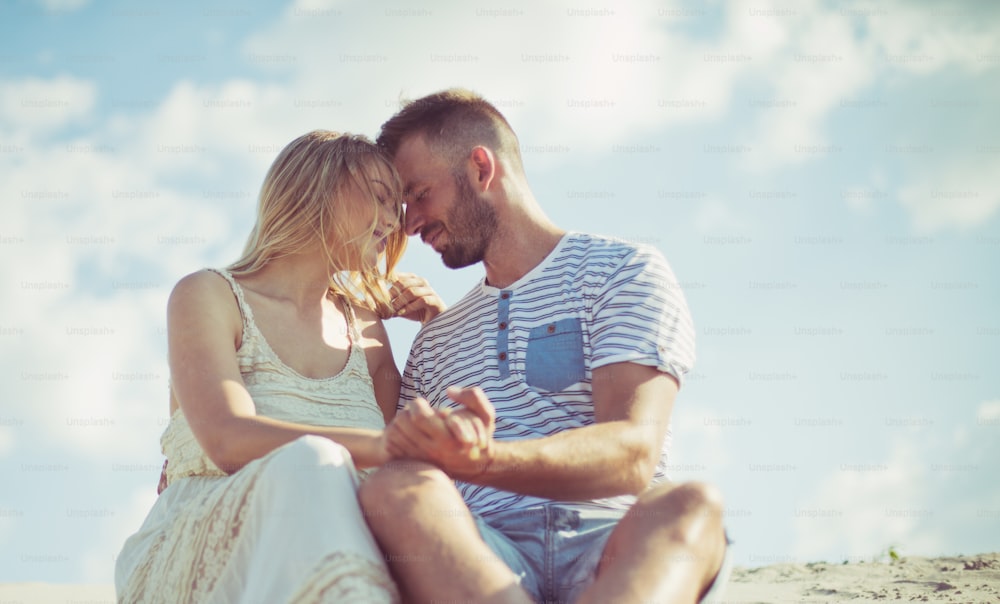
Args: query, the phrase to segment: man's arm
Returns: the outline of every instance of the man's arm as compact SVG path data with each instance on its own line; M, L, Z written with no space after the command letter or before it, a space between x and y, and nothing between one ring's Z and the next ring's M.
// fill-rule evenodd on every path
M631 363L615 363L593 370L593 387L595 424L538 439L496 442L492 463L483 475L467 478L472 482L520 493L555 499L593 499L624 494L637 494L646 488L653 477L661 452L678 387L673 377L652 367Z
M494 441L491 437L483 455L475 460L443 442L435 446L434 437L441 432L442 421L430 421L434 414L424 400L411 400L396 432L408 436L407 454L436 464L457 479L516 492L556 499L593 499L642 491L654 474L679 386L679 380L694 363L694 331L689 312L676 278L658 250L641 246L622 257L621 263L597 290L591 312L591 361L598 366L592 370L591 385L595 424L536 439ZM473 411L492 406L480 389L468 388L450 397ZM480 415L484 424L491 427L486 416Z
M396 419L403 434L398 442L404 442L410 456L433 462L456 479L519 493L561 500L600 498L641 492L652 479L658 461L678 387L673 377L653 367L631 363L615 363L594 370L592 383L596 425L564 431L544 438L513 441L491 441L489 446L481 448L478 458L456 448L440 420L424 410L398 415ZM452 397L477 414L484 408L493 409L480 389L466 388ZM484 424L492 425L492 418L483 417Z

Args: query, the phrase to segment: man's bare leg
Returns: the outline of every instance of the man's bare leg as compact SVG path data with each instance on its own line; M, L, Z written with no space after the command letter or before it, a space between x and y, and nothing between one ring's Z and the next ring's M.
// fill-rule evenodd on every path
M679 485L660 485L645 492L612 532L604 551L595 581L581 596L578 602L599 604L635 602L673 604L695 604L708 589L721 566L726 547L722 516L723 509L721 498L715 489L699 483L687 483Z
M517 583L517 578L504 562L483 542L472 516L450 478L431 464L405 461L385 465L362 484L359 495L366 518L404 595L409 602L531 603L531 599Z

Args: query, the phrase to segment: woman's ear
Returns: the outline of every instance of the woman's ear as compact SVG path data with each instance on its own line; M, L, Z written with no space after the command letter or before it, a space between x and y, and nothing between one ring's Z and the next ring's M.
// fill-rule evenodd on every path
M497 166L496 158L492 151L486 147L482 146L476 146L470 154L468 163L469 175L469 181L479 193L485 193L489 188L493 180L496 176Z

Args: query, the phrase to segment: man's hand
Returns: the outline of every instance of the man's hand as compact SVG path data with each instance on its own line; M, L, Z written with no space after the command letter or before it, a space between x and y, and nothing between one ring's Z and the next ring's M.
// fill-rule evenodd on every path
M402 457L432 462L454 477L472 477L485 471L492 459L494 450L493 431L495 426L493 406L480 388L452 388L447 393L452 400L463 405L463 409L432 409L426 400L417 398L400 411L385 431L390 454L394 457Z
M435 317L446 309L445 304L425 279L412 273L399 273L390 288L391 304L396 316L426 323Z

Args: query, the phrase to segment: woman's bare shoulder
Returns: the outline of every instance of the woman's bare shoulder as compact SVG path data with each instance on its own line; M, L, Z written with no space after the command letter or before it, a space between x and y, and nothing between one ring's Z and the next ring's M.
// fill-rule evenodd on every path
M363 305L353 301L352 307L360 328L376 325L381 327L382 323L382 319L377 314L377 313L366 305Z
M367 343L366 347L383 348L388 347L389 339L383 321L374 310L366 306L356 303L352 305L358 329Z
M240 312L232 289L224 277L218 273L208 269L203 269L187 275L179 280L172 290L168 302L168 316L190 318L201 317L205 318L235 320L237 325L240 320Z
M175 285L171 293L171 300L178 298L185 300L194 298L202 301L213 298L223 299L223 296L232 297L232 291L226 280L218 273L209 269L203 269L184 276Z

